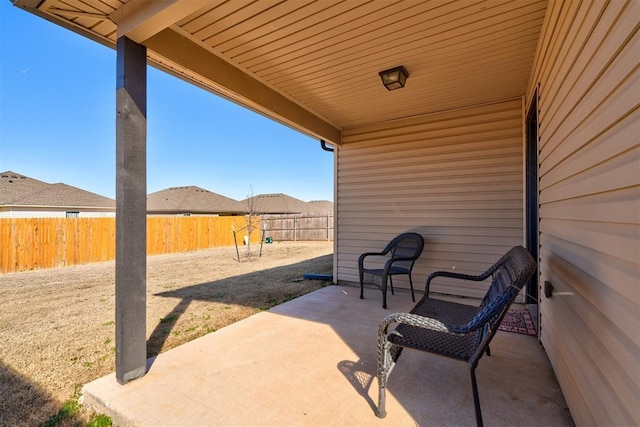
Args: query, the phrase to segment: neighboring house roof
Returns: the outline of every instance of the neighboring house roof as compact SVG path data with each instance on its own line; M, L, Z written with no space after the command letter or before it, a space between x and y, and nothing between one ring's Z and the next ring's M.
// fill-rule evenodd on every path
M115 200L62 183L51 184L41 181L10 171L0 173L0 206L21 206L71 208L99 208L115 210Z
M43 189L50 184L24 176L10 171L0 173L0 205L4 205L11 204L15 201L20 199L21 195L28 194Z
M292 197L282 193L276 193L272 194L263 194L251 197L241 201L247 212L252 209L254 213L274 213L272 214L297 213L308 212L306 202ZM254 206L250 206L252 202Z
M314 200L306 203L307 207L306 212L315 213L333 213L334 208L333 202L326 200Z
M245 206L236 200L229 198L196 186L171 187L147 195L147 212L178 213L245 213Z

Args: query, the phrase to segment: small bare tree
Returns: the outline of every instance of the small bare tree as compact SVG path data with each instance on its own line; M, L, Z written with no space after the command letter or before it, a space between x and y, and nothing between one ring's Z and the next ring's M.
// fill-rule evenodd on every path
M256 212L255 198L254 198L252 186L250 184L250 195L247 195L247 213L245 216L246 221L246 225L245 229L247 234L246 235L247 257L250 258L251 256L251 236L254 230L259 227L259 216Z

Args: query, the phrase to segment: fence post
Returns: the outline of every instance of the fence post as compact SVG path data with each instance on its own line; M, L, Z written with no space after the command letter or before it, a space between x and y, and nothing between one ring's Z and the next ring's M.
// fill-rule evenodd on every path
M233 238L237 254L237 257L239 263L240 261L239 251L238 247L236 234L235 225L232 225L232 228Z
M326 216L327 234L327 241L330 241L330 228L329 215Z
M297 232L296 228L297 220L296 222L296 217L295 215L293 219L294 229L294 239L292 240L297 241Z

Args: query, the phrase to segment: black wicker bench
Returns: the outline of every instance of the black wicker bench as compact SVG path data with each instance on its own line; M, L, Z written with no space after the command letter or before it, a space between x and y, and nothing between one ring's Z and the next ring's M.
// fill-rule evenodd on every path
M377 374L379 389L379 401L377 415L381 418L385 417L385 392L388 378L404 347L432 353L466 362L470 369L477 425L483 425L475 373L478 362L485 352L489 355L489 344L513 301L534 273L536 264L529 252L520 245L512 249L482 275L477 276L448 272L434 272L428 277L424 296L409 313L397 313L387 316L378 328L378 365ZM430 281L436 277L444 277L475 281L482 281L492 276L492 282L480 305L474 306L430 298L429 293ZM389 326L396 323L396 328L389 333Z

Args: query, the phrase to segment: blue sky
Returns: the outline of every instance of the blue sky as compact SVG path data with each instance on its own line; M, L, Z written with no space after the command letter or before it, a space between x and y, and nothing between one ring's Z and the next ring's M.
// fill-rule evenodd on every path
M115 197L115 51L12 6L8 0L0 0L0 172L9 170L50 183L61 182L109 197ZM318 141L160 71L148 67L147 154L147 189L149 193L170 187L193 185L239 200L251 194L282 193L304 200L333 200L333 154L322 150Z

